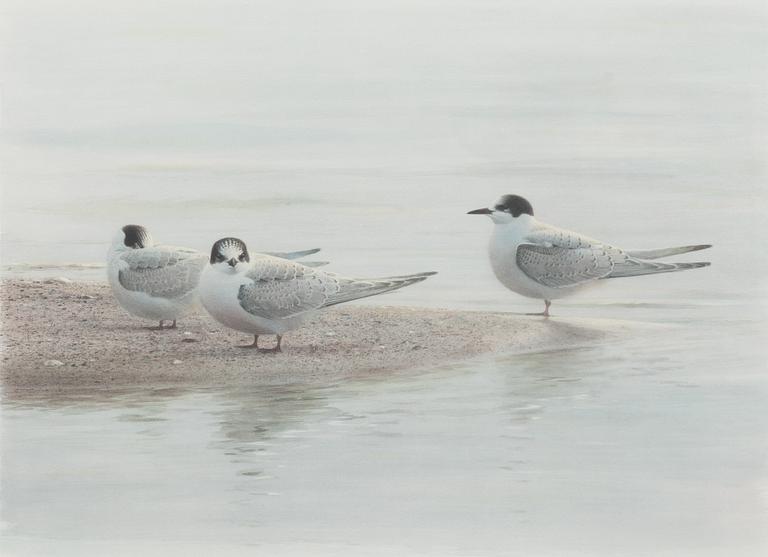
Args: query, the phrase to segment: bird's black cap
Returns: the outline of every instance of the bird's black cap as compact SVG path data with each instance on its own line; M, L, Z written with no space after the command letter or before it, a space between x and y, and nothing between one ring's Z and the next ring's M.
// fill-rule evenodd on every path
M219 240L213 244L210 259L210 263L213 264L227 260L223 253L228 248L234 248L239 255L238 259L243 262L247 262L250 260L247 248L244 242L238 238L228 237Z
M523 214L527 214L533 216L534 212L531 204L527 200L520 196L511 194L508 194L501 197L493 208L498 211L502 211L509 212L513 217L517 217Z
M129 224L124 226L122 230L124 234L124 245L134 249L139 249L147 247L151 245L151 237L147 229L140 225Z

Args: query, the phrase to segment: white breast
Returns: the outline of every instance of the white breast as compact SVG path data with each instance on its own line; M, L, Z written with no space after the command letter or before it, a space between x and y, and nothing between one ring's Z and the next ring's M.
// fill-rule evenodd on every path
M516 250L522 239L522 231L513 225L494 225L489 247L489 256L493 272L499 281L507 288L521 295L534 298L543 299L544 295L539 286L522 272L516 264Z
M535 222L532 218L520 217L521 221L508 224L495 224L489 247L489 255L493 271L498 280L507 288L523 296L539 299L554 300L571 294L580 287L568 288L553 288L540 284L529 277L517 266L517 249L520 244L528 242L526 238Z

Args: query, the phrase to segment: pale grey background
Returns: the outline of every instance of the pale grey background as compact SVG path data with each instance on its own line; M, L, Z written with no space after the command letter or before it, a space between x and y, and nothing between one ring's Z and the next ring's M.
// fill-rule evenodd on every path
M504 291L490 273L485 252L490 222L463 214L509 192L526 196L542 219L630 248L711 242L715 249L684 258L712 260L713 267L694 272L616 281L555 306L558 319L631 320L643 331L621 343L581 350L480 361L414 374L341 384L230 391L146 391L3 403L1 491L4 555L168 555L639 555L752 556L768 552L765 302L766 140L766 3L761 1L324 1L8 1L2 5L4 136L2 258L4 275L103 280L103 257L113 232L127 221L148 225L159 240L206 250L217 237L237 234L258 250L322 247L334 270L360 275L439 270L429 282L371 302L512 311L539 309L539 304Z

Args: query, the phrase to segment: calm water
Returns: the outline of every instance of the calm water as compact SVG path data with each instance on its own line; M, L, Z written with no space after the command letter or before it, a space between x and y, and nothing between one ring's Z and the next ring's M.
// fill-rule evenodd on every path
M615 345L479 361L433 370L338 384L226 390L147 389L6 401L3 416L3 544L8 554L178 554L360 555L760 555L768 546L766 495L766 383L752 320L726 316L739 307L702 304L668 306L665 310L686 320Z
M370 302L487 310L529 311L540 306L508 293L492 278L484 252L491 223L464 213L512 192L529 197L541 219L631 248L711 242L715 249L680 259L713 261L705 271L613 281L553 308L563 318L634 321L638 330L620 342L581 349L495 359L330 385L294 385L248 391L143 389L3 399L0 504L3 555L263 554L268 555L758 555L768 551L768 419L766 415L766 216L766 8L762 2L606 1L436 2L238 2L126 2L118 17L94 1L68 3L11 1L4 4L2 271L5 276L65 276L103 281L103 256L114 230L129 222L145 224L160 241L206 250L222 235L239 235L257 250L321 247L333 270L361 276L439 270L428 283Z

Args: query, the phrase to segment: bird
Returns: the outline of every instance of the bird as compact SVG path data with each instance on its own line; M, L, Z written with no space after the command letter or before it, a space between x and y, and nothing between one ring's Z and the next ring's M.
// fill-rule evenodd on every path
M317 311L333 305L385 293L423 281L436 272L426 272L403 276L364 279L346 277L267 254L249 253L246 244L238 238L228 237L216 241L212 246L209 263L202 272L199 289L202 305L214 319L229 328L253 335L253 343L242 346L262 352L281 352L282 337L286 332L299 328ZM276 335L276 345L270 349L259 348L258 340L261 335Z
M568 296L602 279L637 276L681 271L709 266L711 262L670 263L654 261L661 258L711 248L711 243L668 248L637 250L625 250L575 232L558 228L537 220L531 204L524 198L518 195L507 194L502 196L492 207L468 211L473 215L487 215L495 223L489 246L490 263L495 276L507 288L523 296L544 300L545 308L543 312L528 314L549 317L552 300Z
M156 244L145 226L130 224L124 226L114 235L107 257L107 271L109 283L119 304L130 313L138 317L159 321L157 329L176 328L177 319L192 310L197 302L197 289L200 276L208 260L207 254L190 248ZM293 252L277 252L272 254L275 258L294 259L317 253L320 248ZM321 266L327 262L307 262L307 265ZM170 325L164 327L165 321L171 321Z

